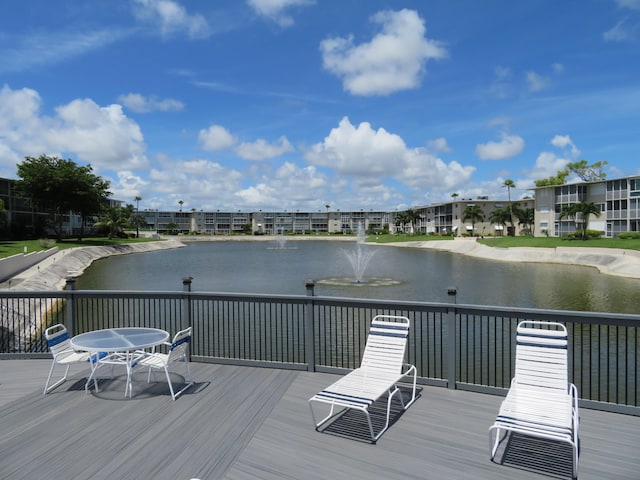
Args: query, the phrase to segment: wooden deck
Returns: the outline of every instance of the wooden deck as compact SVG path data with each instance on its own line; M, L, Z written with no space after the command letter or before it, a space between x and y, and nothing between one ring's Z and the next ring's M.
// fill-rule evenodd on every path
M192 363L195 387L173 403L165 382L147 385L144 371L134 374L134 398L124 398L123 376L101 382L101 392L86 395L82 388L88 372L76 366L69 381L45 397L41 392L50 362L43 360L0 360L0 478L5 479L178 479L226 480L283 479L525 479L568 478L571 460L567 447L515 437L499 458L504 464L489 461L488 428L495 418L501 397L423 386L420 398L401 415L375 445L362 441L361 421L348 415L334 423L330 433L319 433L313 429L307 399L337 377L325 374L257 368ZM581 436L580 479L640 479L640 418L581 409Z

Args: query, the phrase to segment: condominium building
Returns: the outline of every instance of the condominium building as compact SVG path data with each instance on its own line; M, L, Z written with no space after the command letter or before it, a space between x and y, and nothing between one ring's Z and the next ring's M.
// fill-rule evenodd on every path
M600 216L590 215L588 219L588 230L602 231L605 237L612 238L618 236L621 232L640 231L640 176L630 176L616 179L551 186L539 187L535 189L535 212L536 236L548 235L553 236L561 236L574 232L582 227L583 219L578 215L574 217L561 217L561 212L570 205L581 202L592 202L600 207Z
M414 226L415 233L431 233L445 235L470 235L493 236L502 236L507 234L507 229L511 227L510 223L505 224L493 223L489 220L493 211L504 208L510 204L505 200L491 200L485 196L480 196L476 198L462 198L449 202L432 204L427 206L414 207L413 210L417 211L420 217ZM469 218L465 219L465 209L470 206L479 206L484 219L477 221L473 224ZM534 199L529 198L511 202L522 209L534 208ZM514 222L513 226L515 234L519 234L524 226L519 224L514 215Z
M138 213L145 219L146 226L141 229L163 234L170 233L187 234L191 233L217 235L240 234L280 234L288 233L303 234L326 233L338 234L355 233L361 224L368 232L388 228L392 220L392 213L380 211L326 211L308 212L294 211L267 212L260 210L256 212L228 211L220 211L210 212L193 210L189 212L145 210Z

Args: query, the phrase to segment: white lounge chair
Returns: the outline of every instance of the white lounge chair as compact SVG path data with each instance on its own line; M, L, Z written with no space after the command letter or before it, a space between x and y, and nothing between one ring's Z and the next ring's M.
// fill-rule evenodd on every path
M164 370L171 394L173 400L194 384L189 367L189 360L187 355L187 351L191 337L192 328L190 327L177 333L174 337L172 343L164 342L169 348L168 353L148 352L136 352L143 356L137 361L137 365L149 368L147 381L150 382L152 369L160 369ZM176 362L184 362L186 369L188 383L181 389L177 392L174 391L169 372L169 367Z
M51 367L46 381L43 394L46 394L66 381L71 364L85 363L90 362L92 368L97 357L87 352L80 352L73 349L70 345L70 339L66 327L61 324L56 324L46 329L44 335L50 350L53 356ZM62 378L53 384L49 386L56 365L61 365L65 367L65 372Z
M515 374L507 395L501 405L496 421L489 429L489 438L492 461L500 444L512 432L540 438L568 443L572 446L573 460L573 477L577 479L579 450L579 417L577 388L568 381L568 344L566 327L558 322L524 321L517 326ZM505 432L501 439L501 431Z
M392 398L397 394L405 411L416 399L416 366L404 363L405 352L410 323L408 318L399 316L379 315L372 320L360 367L351 372L309 399L309 404L313 420L317 430L330 419L348 409L354 409L363 412L366 417L372 442L375 443L389 426ZM369 409L377 400L388 393L385 425L376 433L374 432ZM405 404L397 383L412 374L412 395L410 401ZM317 422L314 410L315 403L331 405L328 415Z

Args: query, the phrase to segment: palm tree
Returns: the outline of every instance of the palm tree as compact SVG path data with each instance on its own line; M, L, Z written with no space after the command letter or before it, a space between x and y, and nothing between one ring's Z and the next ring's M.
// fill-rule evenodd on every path
M136 216L140 216L138 215L139 209L139 203L142 199L143 198L138 195L134 197L134 199L136 202ZM139 238L139 225L138 227L139 221L136 221L136 238Z
M122 231L129 223L130 213L128 209L120 207L114 207L110 208L106 208L103 212L95 226L99 228L103 228L108 230L108 238L111 239Z
M403 226L402 230L404 233L404 225L405 225L410 222L409 221L406 212L397 212L395 216L395 223L396 227L398 227Z
M515 215L518 220L518 224L529 231L529 235L534 235L535 219L535 208L527 208L523 209L519 208L516 203L514 210L513 210Z
M491 212L488 218L489 222L500 225L504 228L509 220L511 212L510 213L509 207L504 207L502 208L497 208Z
M508 192L508 198L510 210L510 217L511 227L509 230L509 235L514 236L515 234L515 229L513 221L513 210L511 202L510 193L511 188L516 188L516 185L513 180L509 179L505 179L502 185L502 187L506 187Z
M587 233L589 219L590 215L594 215L597 219L601 214L601 207L593 202L582 202L578 202L564 207L559 215L559 219L562 219L566 217L574 217L576 224L581 221L582 226L581 231L581 236L582 240L587 240Z
M410 227L412 233L415 233L415 227L416 223L421 217L421 216L418 211L417 211L413 209L408 209L405 213L406 222L409 223Z
M481 207L477 205L467 205L463 212L463 216L462 221L464 222L470 220L472 224L472 235L474 235L475 223L484 220L485 216L483 211Z
M184 201L183 200L179 200L178 203L180 206L180 212L182 211L182 207L184 203Z

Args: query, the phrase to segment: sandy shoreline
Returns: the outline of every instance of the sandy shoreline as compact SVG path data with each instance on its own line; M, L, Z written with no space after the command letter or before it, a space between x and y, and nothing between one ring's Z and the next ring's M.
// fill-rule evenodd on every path
M497 261L547 263L578 265L596 268L604 274L640 279L640 252L633 250L581 247L540 248L536 247L499 248L483 245L470 238L460 238L452 240L436 240L380 244L375 245L394 247L432 249ZM61 251L27 270L0 284L0 289L35 291L44 290L59 290L64 288L67 277L80 275L97 259L115 255L136 253L184 247L186 243L198 241L248 241L275 242L274 236L234 236L232 237L169 237L157 242L151 242L99 247L80 247ZM309 237L287 237L287 242L320 240L354 242L356 237Z

